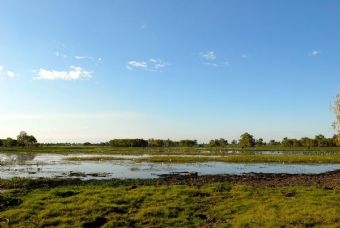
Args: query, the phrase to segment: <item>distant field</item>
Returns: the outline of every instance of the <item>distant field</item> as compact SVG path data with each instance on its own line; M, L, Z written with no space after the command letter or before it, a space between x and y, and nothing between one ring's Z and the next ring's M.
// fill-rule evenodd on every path
M7 147L0 147L0 152L25 152L48 153L96 153L119 154L167 154L165 153L174 154L198 154L221 154L228 151L239 151L246 152L250 153L260 151L284 151L288 152L293 151L301 153L310 153L314 152L319 153L340 153L340 147L312 147L310 148L304 147L256 147L247 148L233 147L168 147L170 148L164 147L161 148L157 147L138 148L132 147L121 147L99 146L41 146L39 147L26 148L18 147L9 148Z
M194 156L190 157L176 156L159 156L136 158L129 158L102 157L72 157L65 159L71 161L92 161L115 160L132 160L136 162L145 162L178 163L184 163L207 162L211 161L222 162L245 163L313 163L317 164L326 163L340 163L340 155L300 155L294 154L270 155L254 154L256 155L241 154L239 155L211 156L204 156L200 157Z

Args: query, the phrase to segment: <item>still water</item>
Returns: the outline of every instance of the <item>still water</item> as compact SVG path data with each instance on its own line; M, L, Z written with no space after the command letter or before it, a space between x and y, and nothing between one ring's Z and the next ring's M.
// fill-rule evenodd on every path
M0 178L26 177L30 178L49 177L75 177L85 179L100 179L123 178L157 178L161 174L167 174L173 172L198 172L199 175L212 174L240 174L253 172L260 173L289 173L293 174L302 173L308 174L325 172L340 169L340 164L294 164L272 163L234 163L212 162L182 164L156 163L143 162L137 163L131 160L115 160L93 161L71 161L65 160L66 158L77 157L111 156L115 158L132 158L145 157L154 155L126 155L74 154L44 154L22 153L0 153Z

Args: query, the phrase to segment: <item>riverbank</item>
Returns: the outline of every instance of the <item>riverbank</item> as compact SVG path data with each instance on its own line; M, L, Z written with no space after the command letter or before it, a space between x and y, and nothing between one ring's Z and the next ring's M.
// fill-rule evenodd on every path
M116 226L123 227L159 226L163 227L196 226L234 226L238 227L251 226L268 226L272 227L287 226L328 226L335 227L340 226L340 170L316 175L262 174L195 176L190 175L156 179L89 181L81 181L77 179L39 179L35 180L25 179L0 180L1 191L0 196L0 220L2 226L24 227L55 226L90 227L104 225L104 227Z

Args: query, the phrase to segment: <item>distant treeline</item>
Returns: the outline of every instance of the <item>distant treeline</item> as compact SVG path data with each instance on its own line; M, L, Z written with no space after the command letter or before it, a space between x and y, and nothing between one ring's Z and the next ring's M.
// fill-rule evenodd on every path
M23 132L20 132L16 139L13 139L9 137L5 139L0 139L0 146L7 147L12 147L19 146L26 147L35 146L37 145L37 141L35 137L32 135L28 135L25 131L21 131Z
M318 135L313 138L304 137L300 139L294 139L284 138L280 141L270 140L266 142L261 138L255 139L253 135L246 133L242 134L238 140L233 140L230 142L223 138L210 140L209 143L199 143L195 140L186 139L184 140L174 141L169 139L163 140L165 139L113 139L108 142L104 142L93 144L89 142L83 143L52 143L38 144L34 136L30 135L23 131L17 136L17 139L8 138L6 139L0 139L0 146L5 147L12 147L21 146L26 147L42 145L43 146L101 146L124 147L193 147L197 146L202 147L238 147L242 148L251 147L276 146L287 147L333 147L340 146L339 139L336 134L332 138L328 138L323 135Z
M218 139L212 139L209 143L205 144L206 143L198 144L196 140L185 140L173 141L169 139L165 140L161 139L147 139L149 140L141 139L113 139L108 142L109 145L115 147L191 147L198 146L205 147L203 146L212 147L239 147L243 148L248 147L273 146L292 147L333 147L340 146L337 139L337 136L335 135L331 138L327 138L321 134L316 136L313 138L304 137L300 139L293 139L285 138L281 141L272 140L265 142L262 138L256 139L250 133L245 133L241 135L239 140L233 140L229 143L226 139L222 138Z
M116 147L190 147L197 146L197 140L186 140L174 141L167 139L168 140L156 139L151 139L147 140L141 139L114 139L109 141L109 145Z

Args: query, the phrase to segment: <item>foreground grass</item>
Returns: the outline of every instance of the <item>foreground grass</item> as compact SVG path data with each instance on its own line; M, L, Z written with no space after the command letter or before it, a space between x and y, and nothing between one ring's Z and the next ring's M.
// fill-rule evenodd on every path
M266 227L295 226L302 227L319 226L340 227L340 189L329 190L310 186L302 186L263 188L239 184L230 184L223 182L209 183L195 186L179 185L157 185L151 181L149 184L140 185L140 181L101 181L103 182L71 184L62 186L31 189L27 188L12 190L6 193L0 193L0 199L11 199L14 204L0 210L0 221L9 221L11 227L44 227L49 226L72 227L95 227L101 225L108 227L194 227L212 224L224 227ZM18 187L23 187L19 183Z

